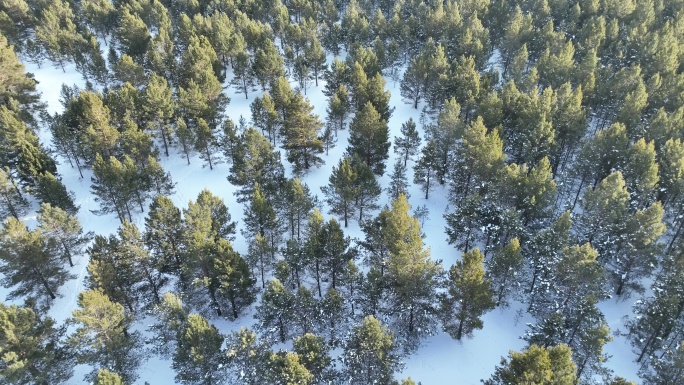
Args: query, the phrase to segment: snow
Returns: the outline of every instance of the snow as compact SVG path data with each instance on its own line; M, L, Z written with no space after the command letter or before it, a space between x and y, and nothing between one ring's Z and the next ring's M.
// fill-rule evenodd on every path
M526 344L520 337L525 334L526 323L534 321L524 311L525 305L514 303L511 308L493 310L484 316L484 329L474 332L474 338L456 341L443 332L426 339L415 353L405 359L405 367L396 377L403 378L410 377L427 385L454 384L476 384L489 377L502 358L508 355L509 350L522 350ZM188 166L185 158L173 150L169 157L161 156L161 162L176 183L176 192L171 198L178 207L183 208L205 188L224 199L235 222L242 223L242 206L237 203L234 194L236 188L225 179L230 170L227 163L217 164L211 172L196 155ZM413 209L425 204L430 213L424 221L425 244L431 248L432 258L443 261L444 268L448 269L460 256L460 252L446 242L444 214L448 211L447 186L436 186L430 193L430 198L426 200L419 186L410 183L410 202ZM84 170L84 178L80 178L77 170L64 159L59 159L58 170L67 188L75 194L75 200L80 207L78 217L85 230L105 235L115 232L120 223L113 214L98 216L91 213L99 207L90 193L91 170ZM62 110L59 98L62 83L84 87L85 83L72 64L65 67L65 72L46 63L41 68L29 63L26 70L34 73L39 83L38 88L51 114ZM77 257L72 272L78 277L59 288L60 296L51 307L49 314L59 322L65 321L76 307L78 293L84 289L84 279L86 275L87 257ZM331 171L345 151L349 133L348 129L339 132L338 144L324 158L325 164L300 178L310 187L312 193L322 198L320 187L326 185ZM635 358L627 341L619 336L605 348L612 357L606 365L616 374L637 381ZM152 354L147 354L147 359L138 370L139 378L136 384L160 385L174 383L174 373L169 360L164 360ZM400 125L410 118L419 123L422 105L415 109L401 101L398 82L387 79L387 87L391 93L391 105L396 108L389 122L391 140L400 134ZM237 123L241 115L248 121L251 115L249 106L256 96L261 96L261 90L251 92L248 99L226 83L225 92L232 99L225 114ZM609 300L600 305L612 330L624 330L624 317L631 314L631 301L617 302ZM222 319L210 320L225 334L254 325L254 304L245 315L233 322ZM322 92L325 82L320 78L317 87L312 84L307 90L307 95L321 119L325 120L327 101ZM388 172L379 180L382 187L387 186L396 155L390 149L390 157L386 163ZM356 220L352 220L345 232L354 239L362 238L363 234ZM91 369L80 364L69 384L83 384L83 375ZM238 228L236 239L233 243L235 250L243 254L247 252L247 245ZM147 335L148 326L155 321L149 317L138 321L133 328ZM496 50L489 62L489 67L501 71L500 54ZM39 134L44 145L49 145L50 135L46 128ZM145 213L135 215L134 222L143 229ZM407 180L413 182L413 161L408 163ZM287 174L291 176L291 168L282 151L281 155ZM390 204L387 195L384 191L379 204ZM0 288L0 298L5 298L8 290ZM331 217L322 201L325 219ZM25 219L35 218L35 213Z

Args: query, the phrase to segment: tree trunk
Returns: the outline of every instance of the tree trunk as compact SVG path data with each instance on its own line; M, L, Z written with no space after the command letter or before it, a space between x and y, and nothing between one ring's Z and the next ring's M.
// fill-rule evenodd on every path
M162 136L164 147L166 157L170 156L169 155L168 147L167 134L165 129L162 124L162 127L160 128Z
M215 308L218 317L222 317L222 312L219 304L216 298L215 289L208 285L208 289L212 303L212 304Z
M70 267L73 267L74 265L72 260L72 256L69 249L66 244L64 240L61 241L61 242L64 248L65 254L70 265Z
M37 268L35 265L32 269L34 272L39 278L45 289L52 300L56 300L56 296L49 286L48 282L47 281L43 275Z
M320 273L320 262L318 258L316 258L315 266L316 270L316 275L317 287L319 295L319 298L323 297L322 296L321 285L320 280L321 282Z

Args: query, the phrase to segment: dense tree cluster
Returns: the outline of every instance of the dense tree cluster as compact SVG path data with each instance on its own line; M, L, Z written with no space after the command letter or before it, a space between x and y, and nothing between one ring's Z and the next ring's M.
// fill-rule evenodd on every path
M498 306L522 305L534 319L523 338L530 346L503 359L486 384L549 383L628 383L607 370L604 345L614 337L599 305L613 297L636 300L624 337L631 342L645 384L682 383L684 316L684 15L684 1L625 0L359 1L120 1L10 0L0 3L0 282L15 305L0 304L0 383L64 383L77 363L90 365L86 380L98 384L132 384L144 355L144 340L133 325L152 313L150 350L171 362L179 384L321 384L344 380L351 384L395 384L402 358L441 330L459 341L484 328L483 314ZM172 201L175 186L161 156L198 159L213 172L225 169L236 193L228 203L207 189L180 209ZM415 184L427 201L436 189L448 199L445 234L461 255L453 265L443 267L423 241L424 210L409 211L408 192ZM86 81L85 88L62 86L62 111L50 116L20 59L64 69L72 63ZM120 226L114 234L93 234L82 229L78 206L57 173L57 159L78 170L99 207L94 214L119 218ZM60 326L46 314L79 263L88 267L84 287L68 325ZM420 111L420 121L396 122L386 81L395 81L405 108ZM215 316L235 320L247 314L256 321L252 328L225 334L211 323ZM333 167L319 199L303 180L326 162ZM250 101L249 117L230 116L228 86ZM326 104L307 99L320 82ZM354 220L363 233L357 240L344 233ZM329 159L329 150L338 145L345 150L341 159ZM237 236L249 246L242 252L232 248ZM240 205L244 211L239 224L231 220ZM51 144L41 142L43 128L48 128ZM323 118L314 113L314 105L327 107ZM392 143L395 162L386 176ZM291 351L273 349L291 340Z

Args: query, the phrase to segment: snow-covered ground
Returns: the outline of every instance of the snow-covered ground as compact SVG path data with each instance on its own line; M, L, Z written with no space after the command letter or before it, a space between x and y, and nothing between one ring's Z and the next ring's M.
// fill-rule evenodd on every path
M425 385L458 384L476 384L490 376L496 366L509 350L522 350L526 344L520 337L525 333L526 323L534 321L521 308L518 303L507 309L495 309L484 316L484 329L474 333L474 338L458 342L443 333L427 338L422 347L405 360L405 369L396 376L402 379L409 376ZM217 165L213 171L202 167L203 162L196 155L188 166L183 156L174 152L168 157L162 156L161 162L177 184L173 200L178 207L186 207L189 200L194 199L202 189L207 188L225 200L233 219L240 223L243 213L233 194L235 189L226 179L230 167L225 163ZM433 259L441 259L446 270L460 257L460 253L446 242L444 214L448 207L446 186L437 186L426 201L418 185L410 188L410 202L414 208L425 204L430 212L424 224L425 242L431 249ZM80 207L79 218L85 229L103 235L115 232L120 222L114 215L95 216L91 211L98 208L90 192L90 171L84 169L84 178L80 178L77 170L70 167L68 161L60 159L59 172L67 188L73 192ZM41 68L28 63L27 71L34 73L39 83L38 88L51 113L60 111L59 95L62 83L84 87L84 81L72 65L66 67L66 73L45 63ZM68 318L75 307L78 294L83 288L83 280L86 274L87 258L80 257L72 271L77 277L59 289L61 297L51 306L50 315L60 322ZM322 198L320 187L327 184L329 175L347 147L348 130L340 132L337 144L324 159L326 164L302 177L313 193ZM629 344L620 336L605 347L612 357L606 365L617 374L635 382L637 369ZM175 374L168 362L150 354L139 370L138 384L162 385L173 383ZM399 83L388 79L387 86L392 95L391 105L396 107L389 123L391 139L400 133L400 125L412 117L416 123L420 121L420 110L402 102L399 92ZM232 98L225 114L236 122L241 115L249 121L250 115L249 105L261 91L250 92L249 100L228 86L225 92ZM623 317L631 313L631 301L619 302L609 300L600 305L612 330L624 330ZM308 87L307 95L321 119L325 119L327 99L322 94L324 81L319 80L318 87ZM211 320L224 334L253 324L252 311L235 322L218 319ZM390 158L387 162L387 174L380 179L381 186L387 186L396 155L390 150ZM346 233L354 239L363 237L357 221L351 221ZM78 366L70 384L82 384L87 368ZM246 253L247 245L239 231L233 246L239 253ZM144 332L153 319L148 318L137 323L135 329ZM143 229L145 213L134 216L134 222ZM49 145L49 133L46 128L40 135L44 145ZM414 179L411 161L407 175L410 182ZM387 194L383 193L381 205L389 203ZM282 153L282 157L288 174L291 170ZM25 218L29 222L36 217L34 212ZM7 290L1 290L0 297L4 299ZM489 61L494 69L497 59ZM324 216L329 216L324 206Z

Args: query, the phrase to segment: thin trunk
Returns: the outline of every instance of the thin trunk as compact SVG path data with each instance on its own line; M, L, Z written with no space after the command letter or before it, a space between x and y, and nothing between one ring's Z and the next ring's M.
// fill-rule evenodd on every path
M278 317L279 325L279 331L281 342L284 343L285 341L285 329L284 322L282 316L280 316Z
M321 282L320 273L320 261L317 257L316 259L315 266L316 272L317 290L318 288L319 298L323 297L322 296L321 285L320 280Z
M662 328L663 324L661 323L660 323L654 332L650 335L639 356L637 360L636 361L638 364L642 360L647 351L650 347Z
M580 182L580 184L576 193L571 210L572 211L574 211L576 205L581 191L583 186L586 181L586 174L584 174Z
M459 323L459 327L458 327L456 339L459 340L461 340L462 336L463 326L463 320L460 320Z
M684 226L684 220L680 220L678 224L677 229L671 240L668 245L667 250L668 254L671 251L676 241L680 236L683 228ZM682 215L682 210L680 210L680 212L677 217L681 217Z
M51 299L54 300L56 299L56 296L49 286L49 284L42 273L38 270L36 266L33 266L32 270L33 270L36 275L40 280Z
M216 298L216 296L215 289L210 286L208 288L212 303L212 304L215 308L218 317L222 317L222 312L219 304Z
M169 155L168 146L167 135L166 130L162 124L161 130L161 134L163 141L164 146L165 154L168 158Z
M235 296L231 294L230 297L230 301L234 318L235 319L239 318L238 317L238 315L237 306L235 300Z
M430 172L428 172L427 175L425 189L425 199L427 200L429 195L430 185Z
M145 276L152 290L153 296L156 304L159 305L161 302L159 294L159 290L152 275L147 266L143 266Z
M70 265L70 267L73 267L74 265L72 260L72 256L69 249L64 240L61 241L61 242L64 248L65 254Z
M413 322L414 324L414 310L412 305L410 308L409 323L408 328L410 333L412 333L414 328Z
M265 274L264 269L265 271L265 265L263 255L263 253L260 253L260 258L259 256L260 262L260 269L262 285L262 288L265 288Z

